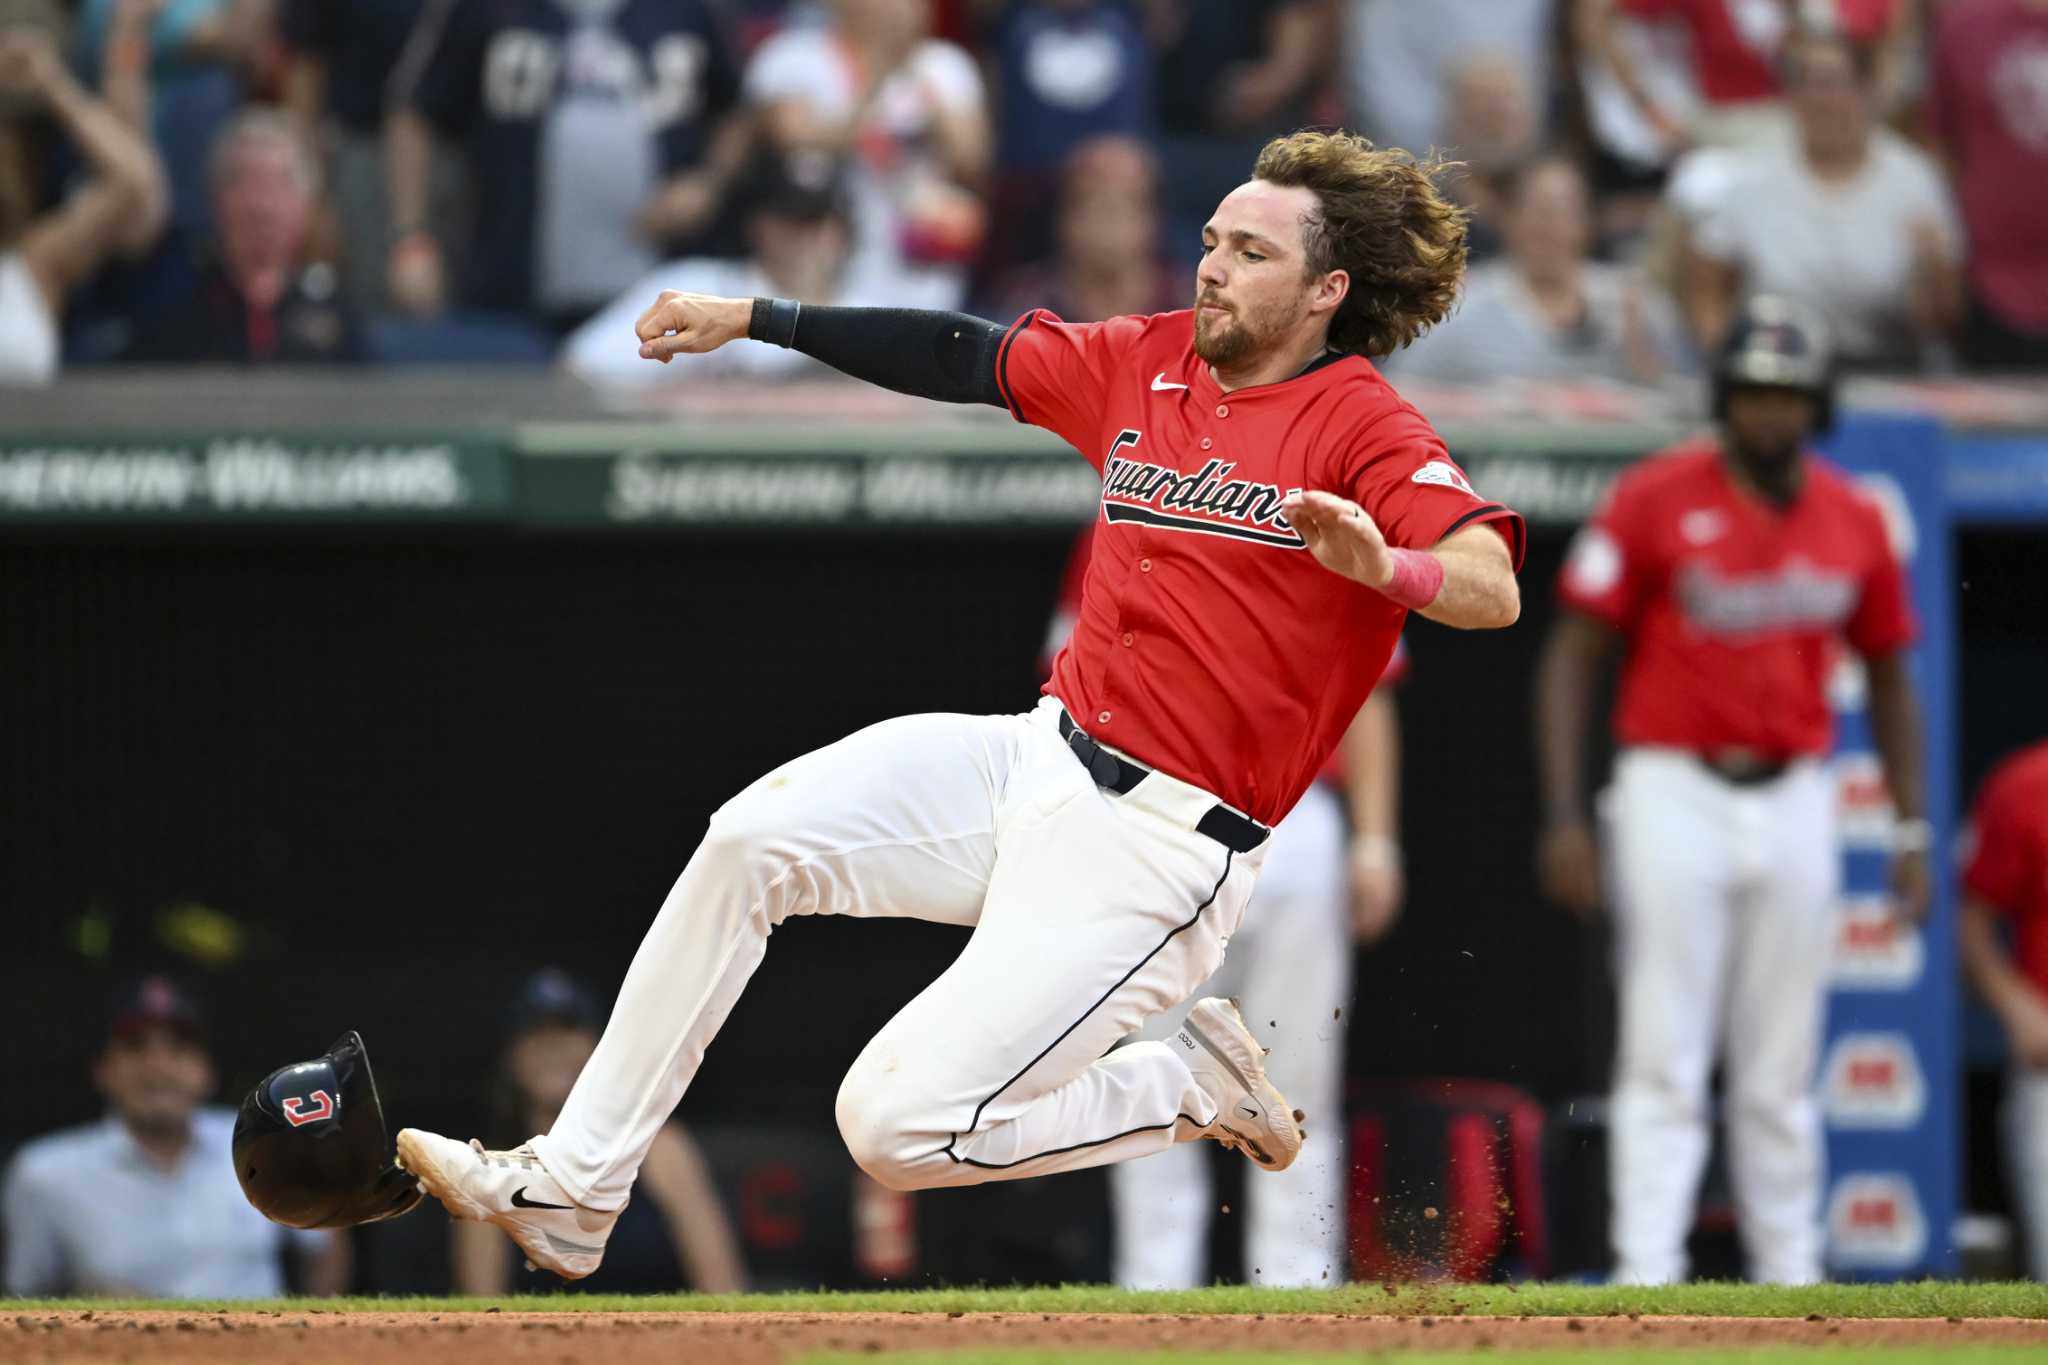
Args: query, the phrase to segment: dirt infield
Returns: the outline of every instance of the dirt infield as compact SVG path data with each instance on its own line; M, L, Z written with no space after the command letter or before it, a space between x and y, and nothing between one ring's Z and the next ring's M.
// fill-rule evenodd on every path
M1346 1353L1400 1349L1570 1348L1679 1346L2011 1344L2048 1344L2048 1321L2008 1319L1783 1319L1618 1317L1559 1318L1455 1317L802 1313L227 1313L81 1311L19 1314L0 1322L0 1361L291 1361L305 1365L381 1365L385 1362L546 1362L550 1365L633 1365L708 1359L747 1365L788 1360L813 1351L947 1350L989 1346L1087 1351L1175 1350Z

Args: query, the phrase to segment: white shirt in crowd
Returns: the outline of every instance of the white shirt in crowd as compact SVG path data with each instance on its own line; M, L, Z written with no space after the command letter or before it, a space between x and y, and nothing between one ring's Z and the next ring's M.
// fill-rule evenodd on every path
M753 262L718 258L685 258L658 267L570 334L558 357L563 367L582 378L611 387L653 387L666 383L718 378L782 380L817 367L800 351L754 341L733 342L707 354L682 356L666 365L639 358L635 326L640 316L666 288L730 298L774 297L778 292L766 274ZM875 307L902 306L888 292L886 280L877 284L848 281L829 302L834 305Z
M336 1234L296 1231L271 1222L246 1201L234 1171L231 1150L235 1112L211 1107L194 1114L191 1142L168 1172L142 1151L117 1117L63 1131L25 1144L10 1166L0 1200L4 1223L6 1294L27 1297L75 1295L242 1299L276 1297L285 1291L281 1253L294 1243L309 1251Z
M1744 292L1781 294L1805 301L1829 319L1838 349L1849 359L1912 368L1920 362L1910 316L1910 286L1915 274L1917 229L1923 223L1935 230L1946 260L1960 259L1963 233L1952 201L1933 160L1887 130L1877 131L1863 169L1849 181L1829 184L1816 178L1796 142L1716 155L1722 172L1710 190L1689 190L1692 201L1681 208L1693 222L1694 245L1705 255L1739 270ZM1680 185L1698 180L1682 171L1674 178Z
M872 99L855 142L851 177L855 246L854 273L867 278L890 277L895 303L903 307L956 308L964 298L966 275L961 266L920 264L906 258L901 245L908 207L922 189L942 180L932 141L936 113L982 113L986 105L981 76L972 58L954 43L928 38L885 81ZM859 112L855 72L841 39L828 26L786 28L761 46L744 77L744 97L755 106L799 99L822 121L844 124Z
M1447 318L1406 349L1389 357L1384 369L1398 380L1416 379L1442 383L1484 383L1501 379L1648 382L1631 368L1629 326L1637 327L1642 343L1665 371L1682 367L1687 357L1679 316L1670 299L1628 268L1587 262L1580 270L1586 311L1578 326L1554 327L1511 264L1503 261L1475 267L1468 273L1460 303Z
M48 385L57 377L59 357L59 340L56 324L42 292L18 251L0 252L0 387Z
M1524 73L1539 102L1549 88L1554 10L1547 0L1347 0L1343 40L1344 102L1365 132L1381 145L1403 148L1419 155L1444 145L1451 116L1448 100L1458 68L1479 57L1504 57Z

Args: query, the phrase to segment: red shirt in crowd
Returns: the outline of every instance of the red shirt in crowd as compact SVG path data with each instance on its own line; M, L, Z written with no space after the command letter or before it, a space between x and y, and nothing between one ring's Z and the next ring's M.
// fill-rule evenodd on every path
M1698 441L1643 461L1625 473L1576 541L1559 581L1562 604L1606 623L1627 637L1613 731L1623 745L1676 746L1709 755L1739 749L1772 762L1823 753L1831 743L1833 721L1825 687L1841 639L1866 657L1884 657L1909 643L1916 632L1902 572L1877 505L1832 464L1809 454L1796 499L1783 509L1737 486L1712 441Z
M1983 782L1972 817L1971 845L1962 881L1969 895L2015 920L2014 963L2029 981L2048 994L2048 742L2038 743L2007 759Z
M1949 152L1970 247L1966 266L1973 291L1990 313L2010 327L2026 333L2048 333L2048 9L2015 0L1951 0L1935 10L1929 111L1933 128Z
M1095 526L1090 524L1076 540L1063 571L1060 593L1048 630L1040 662L1041 675L1050 676L1054 659L1071 637L1081 609L1082 589L1095 536ZM1409 660L1404 638L1397 638L1393 653L1374 687L1398 685L1408 676ZM1318 775L1318 780L1341 787L1346 781L1344 750L1341 743L1331 754Z
M1793 23L1782 0L1622 0L1623 12L1646 21L1669 20L1683 23L1688 33L1695 80L1702 97L1711 104L1730 104L1774 98L1780 93L1778 60ZM1857 42L1876 43L1887 31L1896 0L1832 0L1835 21L1841 31Z
M1061 435L1103 473L1104 483L1074 631L1045 687L1089 733L1133 758L1203 788L1264 823L1277 823L1314 779L1388 663L1407 612L1380 593L1321 567L1279 509L1292 489L1326 490L1360 503L1394 546L1427 548L1466 525L1490 523L1507 539L1518 568L1525 534L1520 516L1475 494L1428 423L1360 356L1329 356L1290 380L1223 393L1193 349L1193 314L1186 311L1073 326L1039 309L1013 323L999 352L998 379L1013 416Z

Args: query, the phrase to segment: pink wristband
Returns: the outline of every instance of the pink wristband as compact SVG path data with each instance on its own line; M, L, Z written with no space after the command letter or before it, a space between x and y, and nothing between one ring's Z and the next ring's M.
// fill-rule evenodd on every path
M1441 559L1430 552L1396 547L1391 552L1394 566L1391 578L1379 591L1396 603L1410 609L1424 609L1438 597L1444 581L1445 569Z

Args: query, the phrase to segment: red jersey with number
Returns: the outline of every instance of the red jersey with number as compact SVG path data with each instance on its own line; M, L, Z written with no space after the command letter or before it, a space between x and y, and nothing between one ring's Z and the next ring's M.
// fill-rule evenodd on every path
M1575 542L1559 581L1562 604L1605 622L1627 637L1613 730L1621 744L1683 747L1705 754L1742 749L1769 761L1822 753L1831 745L1833 718L1825 687L1842 641L1868 658L1887 655L1910 643L1916 631L1901 569L1878 505L1838 468L1809 453L1799 494L1782 508L1735 485L1714 442L1702 440L1645 460L1625 473Z
M1963 879L1968 894L2014 919L2014 957L2017 967L2039 988L2048 993L2048 742L2040 742L2007 759L1985 780L1972 813Z
M1057 654L1070 640L1080 615L1082 592L1094 540L1094 528L1092 524L1076 539L1063 572L1059 598L1049 625L1040 661L1040 672L1049 678ZM1397 638L1393 653L1374 687L1398 685L1407 677L1409 662L1404 638ZM1339 786L1345 783L1344 750L1341 743L1331 754L1318 775L1318 780Z
M1519 568L1525 531L1517 514L1476 494L1429 424L1361 356L1327 357L1290 380L1223 393L1194 350L1190 311L1072 326L1039 309L1014 322L998 351L998 380L1013 417L1061 435L1103 473L1104 482L1074 630L1045 686L1092 735L1134 759L1196 785L1268 825L1278 822L1311 783L1386 666L1407 613L1384 595L1323 568L1280 511L1290 490L1322 490L1357 501L1396 547L1428 548L1464 526L1486 523L1503 535Z

